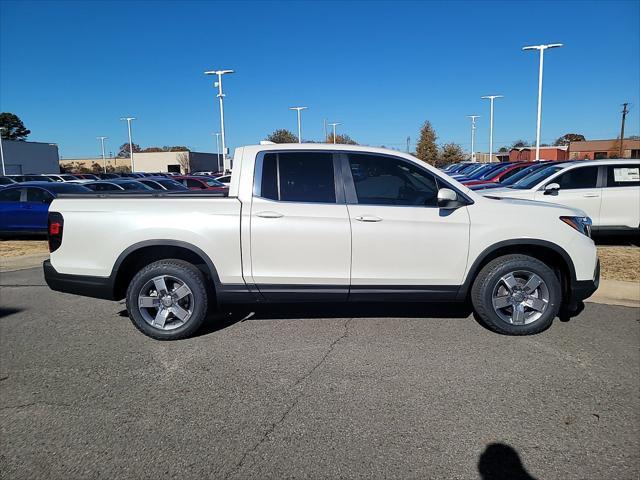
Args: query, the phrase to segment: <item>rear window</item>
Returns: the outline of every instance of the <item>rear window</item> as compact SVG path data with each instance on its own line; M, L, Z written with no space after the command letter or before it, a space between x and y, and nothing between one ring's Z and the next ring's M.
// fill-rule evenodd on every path
M16 188L14 189L0 190L0 202L20 202L21 190L22 189Z
M634 164L632 165L617 165L607 166L607 187L635 187L640 186L640 164Z

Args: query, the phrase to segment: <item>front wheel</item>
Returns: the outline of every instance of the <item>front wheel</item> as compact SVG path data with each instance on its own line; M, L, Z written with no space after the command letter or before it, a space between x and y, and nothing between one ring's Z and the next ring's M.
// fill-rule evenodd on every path
M548 328L559 311L562 294L559 279L549 267L538 259L524 255L507 255L493 260L484 266L476 278L472 287L471 298L475 311L488 327L496 332L511 335L526 335L538 333Z
M158 340L175 340L192 336L200 327L206 318L208 301L208 292L203 274L193 265L185 261L174 259L155 261L142 269L134 276L128 287L126 297L127 310L134 325L145 335Z

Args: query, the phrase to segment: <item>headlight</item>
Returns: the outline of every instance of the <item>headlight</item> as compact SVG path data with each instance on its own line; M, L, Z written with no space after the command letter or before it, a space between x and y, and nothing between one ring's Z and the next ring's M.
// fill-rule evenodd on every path
M586 236L591 237L591 231L592 221L589 217L585 217L561 216L560 220Z

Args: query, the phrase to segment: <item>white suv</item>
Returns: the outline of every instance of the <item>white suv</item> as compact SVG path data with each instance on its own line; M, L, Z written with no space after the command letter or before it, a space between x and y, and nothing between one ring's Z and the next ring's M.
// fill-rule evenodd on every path
M477 192L488 197L517 198L543 201L565 205L582 210L592 219L594 230L601 232L637 232L640 227L640 160L612 160L580 161L549 166L526 177L508 188L494 189Z

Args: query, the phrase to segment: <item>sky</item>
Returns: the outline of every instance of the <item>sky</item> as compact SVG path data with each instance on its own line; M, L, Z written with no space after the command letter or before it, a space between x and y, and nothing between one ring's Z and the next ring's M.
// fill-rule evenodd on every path
M310 106L302 115L303 139L322 140L324 119L343 123L337 128L362 144L405 149L408 136L413 150L422 122L430 120L441 143L455 142L470 150L470 121L465 115L478 114L477 150L489 151L489 103L479 97L491 94L505 95L495 103L494 142L496 150L519 139L535 142L538 69L538 52L522 52L522 46L562 42L565 46L545 54L542 124L542 142L549 142L566 133L581 133L588 139L615 138L620 132L621 103L631 102L625 135L640 135L640 1L542 1L538 2L432 1L287 2L131 1L37 2L0 0L0 110L17 114L32 132L28 140L58 144L62 158L99 157L99 135L107 136L107 153L127 141L126 123L118 118L133 115L133 140L141 146L185 145L196 151L215 152L220 117L212 79L203 74L204 70L228 68L237 72L224 78L226 137L230 148L257 143L278 127L296 131L296 114L287 108L294 105Z

